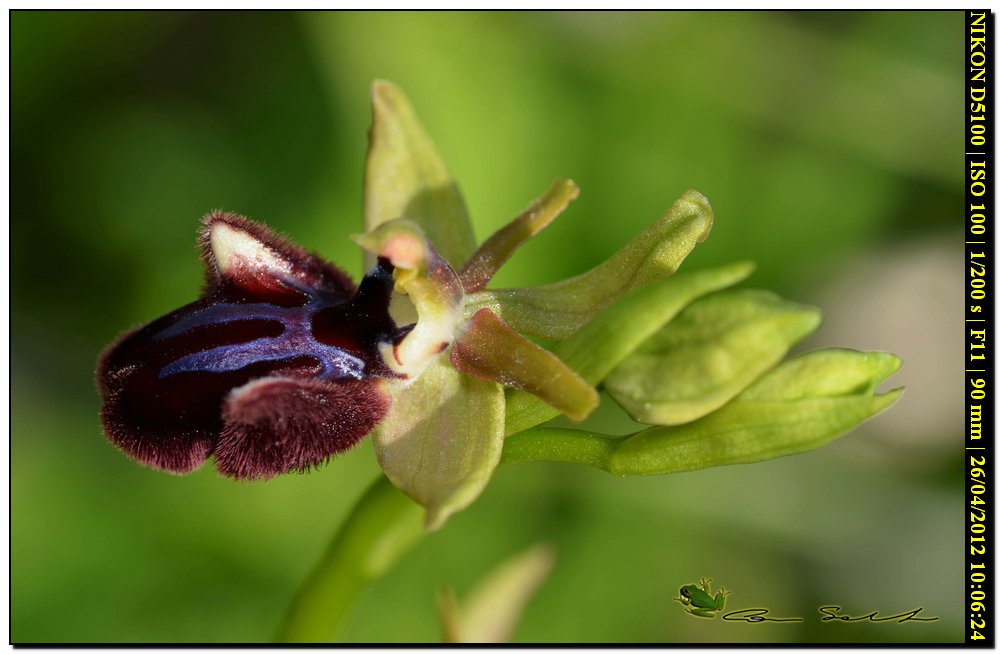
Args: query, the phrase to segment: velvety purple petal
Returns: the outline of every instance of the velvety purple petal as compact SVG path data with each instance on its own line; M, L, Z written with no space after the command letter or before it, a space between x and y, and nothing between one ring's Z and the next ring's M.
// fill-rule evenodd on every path
M383 419L388 410L389 400L377 381L352 379L330 382L314 379L287 377L270 377L249 382L231 393L223 410L224 427L215 452L217 469L224 475L235 478L252 480L267 479L281 473L306 470L355 445Z

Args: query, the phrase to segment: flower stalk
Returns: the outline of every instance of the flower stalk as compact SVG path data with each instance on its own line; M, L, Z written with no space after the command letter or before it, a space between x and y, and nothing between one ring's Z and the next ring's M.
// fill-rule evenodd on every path
M380 476L360 498L337 532L321 559L294 597L275 637L276 642L289 643L326 642L336 638L356 601L369 584L387 571L425 535L422 508L400 492L384 477Z

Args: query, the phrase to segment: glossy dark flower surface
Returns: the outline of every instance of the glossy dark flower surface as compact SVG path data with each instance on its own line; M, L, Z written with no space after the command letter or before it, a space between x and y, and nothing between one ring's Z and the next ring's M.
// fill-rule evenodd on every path
M381 259L357 288L344 272L244 217L216 212L205 217L200 241L206 268L206 287L199 299L122 336L101 355L96 376L103 399L102 419L108 439L138 462L175 473L191 472L214 453L217 470L228 477L263 480L280 473L307 469L356 444L384 417L390 404L381 382L396 375L383 364L377 345L395 340L400 334L387 310L393 287L392 266Z

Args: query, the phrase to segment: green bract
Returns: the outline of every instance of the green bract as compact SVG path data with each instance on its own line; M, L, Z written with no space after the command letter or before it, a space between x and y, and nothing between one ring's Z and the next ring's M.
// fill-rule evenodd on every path
M390 260L396 280L392 315L415 326L395 343L382 345L382 358L401 379L386 382L391 399L390 415L373 432L377 457L390 482L426 509L425 527L433 529L477 498L500 461L554 460L587 464L621 475L666 473L761 460L814 448L846 432L891 404L901 391L878 395L874 389L900 365L892 355L832 350L814 352L779 364L790 348L819 325L819 312L759 290L726 290L752 273L752 264L740 263L700 271L675 273L695 245L707 237L715 218L707 200L695 191L686 191L658 220L600 265L571 279L533 288L488 289L488 282L516 249L555 219L580 192L570 180L558 180L520 215L476 249L462 197L402 92L387 81L373 85L373 124L365 180L365 224L369 231L355 239L369 254ZM581 422L597 406L601 386L632 418L653 426L623 438L580 429L552 429L540 425L561 414ZM527 334L555 342L548 350L526 339Z
M539 544L506 561L481 581L461 604L456 600L453 590L448 586L439 593L438 603L444 642L453 643L501 643L510 641L524 607L551 572L555 562L555 551L550 545Z
M632 292L603 312L557 346L555 352L592 384L599 384L610 371L671 320L689 303L702 295L737 283L750 274L753 265L743 263L669 277ZM508 397L507 433L512 434L555 417L556 413L531 396L515 392Z
M889 354L830 349L813 352L783 363L722 408L698 420L682 425L652 427L622 438L580 430L539 428L518 433L506 440L502 461L556 460L591 465L621 476L673 473L736 463L750 463L813 449L851 430L861 422L890 406L901 394L901 389L875 395L874 388L899 368L899 359Z
M642 344L640 348L617 366L605 381L608 392L637 421L650 424L671 425L689 422L718 409L782 359L792 345L811 333L820 323L818 310L785 301L768 291L735 290L710 295L691 304L674 320Z

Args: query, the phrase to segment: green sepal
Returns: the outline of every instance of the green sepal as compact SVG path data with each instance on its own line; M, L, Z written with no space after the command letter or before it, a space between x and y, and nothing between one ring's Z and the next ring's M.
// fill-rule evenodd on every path
M364 227L367 232L392 219L405 218L418 224L443 257L455 268L460 267L475 247L475 239L462 197L431 140L426 133L406 95L395 84L377 79L372 86L373 123L369 135L369 147L366 161L363 200ZM365 258L365 269L369 269L375 261L370 252Z
M535 428L507 437L502 460L508 463L532 460L566 461L594 466L620 476L674 473L724 465L761 461L814 449L845 433L892 405L901 396L903 388L876 395L873 390L899 367L900 359L886 353L831 349L809 353L783 363L722 408L698 420L684 425L652 427L623 438L579 430Z
M636 420L647 424L666 425L682 424L704 416L725 404L780 361L792 346L817 328L820 322L819 310L783 300L772 292L740 289L715 293L694 302L612 371L604 381L606 391Z
M746 278L753 270L753 264L744 262L706 270L672 276L636 290L609 307L554 348L553 353L588 383L594 386L600 384L609 372L672 319L688 304L702 295L730 286ZM522 391L509 391L507 403L506 433L511 434L530 428L555 417L559 413L536 397Z
M426 509L425 527L430 531L439 528L450 515L465 508L476 499L489 480L498 462L503 443L504 405L503 389L495 383L480 380L461 373L448 365L446 357L437 357L412 381L387 384L391 400L389 413L373 432L373 440L378 461L389 480L409 497Z
M484 307L490 308L518 333L561 340L567 337L617 300L633 290L674 273L696 244L706 238L712 226L713 214L707 199L696 191L688 190L670 207L664 215L605 262L578 276L548 285L526 288L487 290L468 296L467 305L472 312Z

